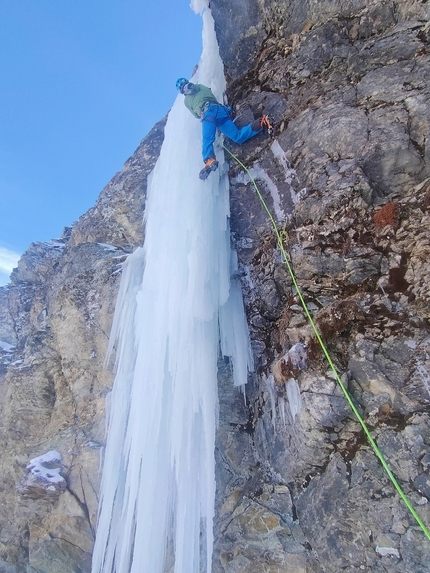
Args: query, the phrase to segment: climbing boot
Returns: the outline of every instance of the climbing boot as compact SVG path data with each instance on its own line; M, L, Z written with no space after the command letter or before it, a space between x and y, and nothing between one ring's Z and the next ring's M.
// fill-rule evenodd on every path
M205 161L205 167L201 170L199 174L199 178L202 180L206 180L210 173L218 168L219 164L217 160L214 158L209 158L209 159Z

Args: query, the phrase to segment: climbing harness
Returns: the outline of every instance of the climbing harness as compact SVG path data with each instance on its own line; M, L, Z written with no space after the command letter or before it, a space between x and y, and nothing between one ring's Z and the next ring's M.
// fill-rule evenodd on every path
M245 171L248 175L264 208L267 213L275 233L280 251L282 262L287 266L291 279L306 315L315 335L335 377L342 390L343 393L365 434L376 455L399 495L422 530L427 538L430 540L430 532L420 517L417 513L396 479L389 467L371 434L364 420L358 411L346 387L342 381L315 324L302 294L289 261L289 258L285 250L284 245L285 237L279 231L275 221L266 203L259 190L255 180L248 169L229 149L222 145L224 149Z

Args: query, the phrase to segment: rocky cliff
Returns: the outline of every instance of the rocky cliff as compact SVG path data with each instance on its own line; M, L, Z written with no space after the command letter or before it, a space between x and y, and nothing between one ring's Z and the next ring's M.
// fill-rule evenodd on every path
M230 96L239 125L264 112L272 114L280 127L275 143L261 135L242 146L225 143L250 170L274 215L303 296L345 385L404 491L422 519L430 528L430 329L429 325L430 221L430 172L428 140L430 120L429 4L425 1L303 0L299 1L211 0ZM244 397L232 387L229 364L219 361L220 424L217 445L217 492L216 543L213 570L219 573L277 572L300 573L376 572L425 573L430 562L430 543L401 500L368 443L332 373L304 313L286 267L280 259L276 237L247 176L232 159L230 168L232 240L237 251L256 366ZM0 289L1 412L0 571L18 573L29 570L44 573L89 571L96 519L100 456L104 439L104 403L113 379L103 365L122 261L141 241L147 176L155 162L163 137L163 122L159 123L103 192L95 206L57 241L32 244L12 276L11 286Z
M104 365L122 263L127 255L142 242L142 221L148 176L158 156L164 134L164 120L153 128L132 157L101 193L96 205L59 239L46 243L33 243L21 259L11 278L11 284L0 289L0 409L0 447L2 454L0 462L0 571L7 573L35 572L42 573L89 571L96 524L102 446L105 439L105 400L113 381L112 374Z

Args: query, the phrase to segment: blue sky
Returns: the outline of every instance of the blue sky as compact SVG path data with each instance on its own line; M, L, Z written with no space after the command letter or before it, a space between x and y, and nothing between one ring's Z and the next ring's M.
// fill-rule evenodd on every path
M48 241L61 235L63 227L69 226L93 205L102 189L133 152L155 123L165 115L176 97L175 84L177 77L190 76L201 54L201 18L192 11L187 0L20 0L0 0L0 285L8 282L8 275L18 256L34 241Z

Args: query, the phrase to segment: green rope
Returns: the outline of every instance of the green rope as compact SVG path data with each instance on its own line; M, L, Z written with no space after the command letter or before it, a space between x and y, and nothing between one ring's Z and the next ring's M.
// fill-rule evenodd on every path
M347 389L343 383L323 341L312 318L297 282L293 271L289 262L287 254L284 248L282 238L278 230L277 225L259 190L255 180L246 166L228 149L224 145L222 146L239 165L243 168L250 178L261 202L268 215L276 235L281 254L281 258L287 267L294 286L298 295L306 315L325 356L353 412L358 420L368 439L374 451L398 493L428 539L430 540L430 532L415 510L411 503L395 478L371 434L365 422L355 406Z

